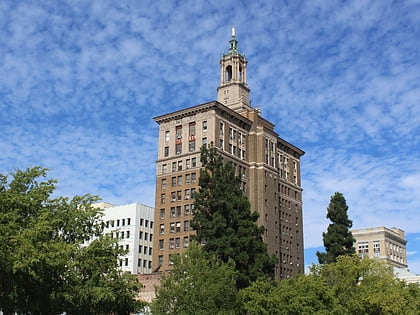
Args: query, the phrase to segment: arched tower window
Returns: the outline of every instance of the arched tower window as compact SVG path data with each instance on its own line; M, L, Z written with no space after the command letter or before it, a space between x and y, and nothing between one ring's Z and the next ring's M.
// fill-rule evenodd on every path
M226 82L230 82L232 79L232 67L233 66L229 65L226 67L225 78Z

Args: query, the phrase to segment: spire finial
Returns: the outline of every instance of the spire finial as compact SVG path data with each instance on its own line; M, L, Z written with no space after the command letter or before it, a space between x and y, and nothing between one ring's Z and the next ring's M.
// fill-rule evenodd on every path
M231 30L232 34L231 32L233 38L234 37L236 36L235 32L235 28L236 27L232 26L232 32Z

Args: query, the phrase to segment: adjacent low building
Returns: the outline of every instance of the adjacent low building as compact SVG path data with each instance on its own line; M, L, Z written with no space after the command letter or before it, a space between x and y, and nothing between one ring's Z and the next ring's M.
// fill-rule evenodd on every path
M120 264L121 270L129 272L133 274L144 274L152 272L153 239L154 219L154 208L142 204L134 203L116 206L108 203L100 203L95 205L103 210L104 214L103 218L104 226L104 233L108 234L115 238L118 238L121 247L129 252L120 259Z
M352 234L356 241L355 244L355 249L361 257L366 256L372 258L378 258L385 261L393 266L400 268L407 268L406 244L407 242L404 231L398 228L375 227L373 228L368 228L356 230L351 230Z

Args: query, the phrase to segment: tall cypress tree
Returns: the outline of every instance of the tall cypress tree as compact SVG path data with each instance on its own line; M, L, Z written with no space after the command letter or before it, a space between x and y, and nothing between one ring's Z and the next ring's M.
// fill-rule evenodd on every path
M327 212L327 218L333 222L329 225L326 233L323 233L323 241L326 252L317 252L318 260L320 264L327 264L335 262L338 256L345 255L351 255L355 254L354 242L355 241L350 230L352 226L352 222L348 217L347 213L348 207L342 193L337 192L331 197Z
M266 245L261 238L264 228L257 226L258 213L251 211L249 202L240 187L240 176L235 175L235 170L231 162L225 163L214 146L207 148L203 147L201 151L201 160L203 167L200 172L199 184L200 188L195 197L195 208L192 226L196 231L195 239L203 244L204 251L219 258L224 262L228 262L230 258L234 261L238 272L237 287L242 288L247 286L253 281L260 277L272 277L274 273L275 258L268 256Z

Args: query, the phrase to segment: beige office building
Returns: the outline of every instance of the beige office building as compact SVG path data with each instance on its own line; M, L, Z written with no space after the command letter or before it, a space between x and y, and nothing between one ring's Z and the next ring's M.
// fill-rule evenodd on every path
M277 257L279 262L276 266L276 279L289 278L304 271L302 209L302 192L300 170L300 158L305 152L280 137L274 129L274 124L263 117L258 109L252 107L250 103L250 90L247 84L247 60L238 50L238 44L233 28L228 52L220 58L220 83L217 89L217 100L159 116L154 118L159 125L158 155L156 173L155 234L154 240L153 263L155 270L164 271L171 269L171 256L184 251L188 246L191 233L190 222L194 208L194 192L198 190L198 181L200 166L200 147L212 143L217 147L224 159L232 161L238 173L243 174L242 187L251 204L251 208L260 214L258 225L265 226L264 240L268 247L269 252Z
M403 230L394 227L390 228L382 227L376 227L374 228L370 228L355 230L351 230L352 234L356 241L355 244L355 249L361 257L366 256L372 258L382 259L393 266L400 268L407 268L406 245L407 242L405 238L405 234Z

